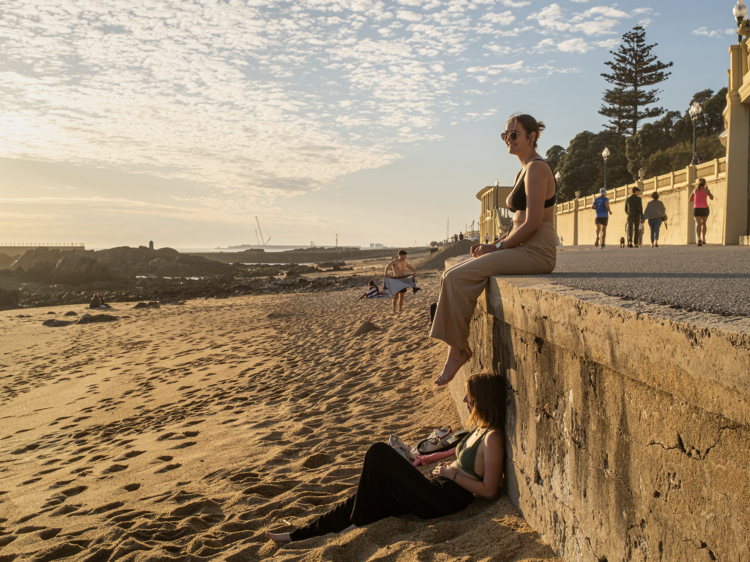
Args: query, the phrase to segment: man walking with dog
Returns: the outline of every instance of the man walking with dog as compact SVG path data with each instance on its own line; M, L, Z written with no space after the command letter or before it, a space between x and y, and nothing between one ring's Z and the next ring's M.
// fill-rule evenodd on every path
M641 190L637 187L632 187L632 195L627 198L625 204L625 210L627 217L627 244L628 248L636 247L640 247L641 239L641 229L643 210L642 201L639 194Z

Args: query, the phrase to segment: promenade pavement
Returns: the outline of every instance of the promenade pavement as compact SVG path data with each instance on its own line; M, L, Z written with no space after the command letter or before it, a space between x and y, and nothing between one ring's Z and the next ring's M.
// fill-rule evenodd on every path
M630 248L622 249L616 244L602 249L591 246L579 246L563 247L558 253L556 270L544 277L555 283L586 290L596 291L626 299L635 299L695 312L706 312L728 316L750 316L750 246L673 246Z

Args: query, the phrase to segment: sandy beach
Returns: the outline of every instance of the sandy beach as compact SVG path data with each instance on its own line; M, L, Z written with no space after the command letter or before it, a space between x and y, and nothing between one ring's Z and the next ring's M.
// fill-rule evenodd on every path
M404 313L393 316L390 300L358 301L362 289L290 295L264 295L194 301L155 309L134 310L131 304L115 303L116 322L48 328L41 321L87 311L83 305L8 311L0 314L0 561L215 560L469 560L520 561L558 560L503 495L492 501L477 499L464 511L438 520L388 519L352 532L278 546L264 538L264 531L289 531L348 496L356 485L363 455L369 445L396 433L409 443L444 425L461 426L448 392L431 383L443 360L443 346L427 337L427 305L437 299L438 273L421 276L422 293L406 296ZM380 329L358 336L352 335L367 318Z

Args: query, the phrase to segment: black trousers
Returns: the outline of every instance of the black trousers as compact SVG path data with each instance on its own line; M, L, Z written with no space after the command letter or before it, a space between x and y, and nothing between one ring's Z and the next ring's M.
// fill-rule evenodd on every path
M362 526L392 516L414 514L423 519L435 518L451 514L466 508L474 498L473 494L452 481L436 477L428 479L408 461L385 443L376 443L370 447L366 454L358 488L355 494L306 526L291 533L292 541L298 541L313 537L342 531L351 525Z

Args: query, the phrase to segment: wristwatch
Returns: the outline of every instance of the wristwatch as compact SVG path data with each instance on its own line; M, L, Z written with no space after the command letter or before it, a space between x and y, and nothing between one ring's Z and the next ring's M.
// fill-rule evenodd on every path
M502 240L496 244L495 245L496 249L502 250L503 248L503 242Z

